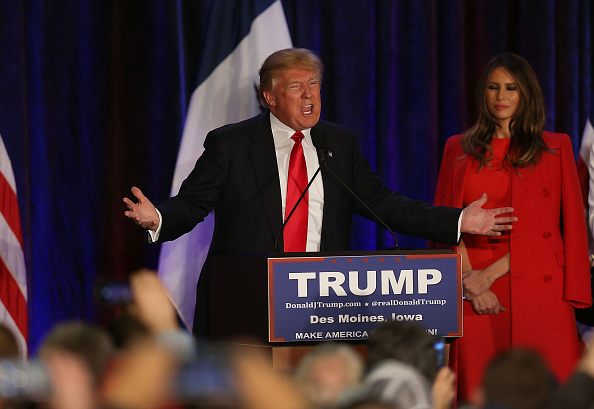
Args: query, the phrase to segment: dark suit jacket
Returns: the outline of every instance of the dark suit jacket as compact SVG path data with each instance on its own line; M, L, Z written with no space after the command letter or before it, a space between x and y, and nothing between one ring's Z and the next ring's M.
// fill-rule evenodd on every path
M212 131L207 135L204 145L205 149L188 178L183 182L178 195L157 206L163 219L159 241L173 240L191 230L214 209L215 213L215 225L210 253L255 252L275 251L275 239L283 227L279 176L269 114L267 110L261 115L236 124L227 125ZM321 121L310 130L313 142L331 152L326 161L329 168L395 231L445 243L457 244L457 225L461 209L432 206L424 202L411 200L385 187L362 154L353 131L332 123ZM349 250L352 212L357 212L373 220L340 184L323 169L324 201L321 243L321 251ZM204 269L200 278L198 299L207 297L206 287L207 273ZM279 248L282 249L282 235L279 235Z

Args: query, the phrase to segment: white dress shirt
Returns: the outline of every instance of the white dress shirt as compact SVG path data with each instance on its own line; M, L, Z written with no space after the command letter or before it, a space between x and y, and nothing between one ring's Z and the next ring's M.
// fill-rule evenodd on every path
M281 192L283 221L286 214L290 213L292 209L286 209L287 185L290 154L295 142L291 138L295 132L294 130L284 124L271 113L270 118L271 126L273 135L278 166ZM317 174L308 191L309 200L308 203L308 226L306 251L320 251L320 246L323 214L324 194L321 173ZM310 129L306 129L301 131L304 136L302 143L307 168L308 182L309 182L319 167L317 152L312 142Z

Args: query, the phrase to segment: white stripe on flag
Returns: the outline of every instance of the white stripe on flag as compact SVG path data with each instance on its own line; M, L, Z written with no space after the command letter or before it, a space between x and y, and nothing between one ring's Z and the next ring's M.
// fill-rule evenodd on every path
M1 137L0 138L0 173L2 173L10 186L12 190L16 195L16 185L13 171L10 159L6 150L5 146Z
M182 182L192 170L196 161L203 151L203 143L207 133L211 130L229 123L237 122L258 114L259 105L254 86L258 83L258 71L265 58L276 50L293 47L280 0L277 0L254 20L249 33L238 45L197 88L192 95L180 146L172 187L171 195L176 195ZM158 268L160 277L168 291L185 325L191 330L193 324L196 290L196 285L210 245L214 223L213 213L189 233L172 242L167 242L162 245Z
M8 225L5 218L0 209L0 258L4 263L10 272L26 300L27 298L26 281L27 283L23 251L19 241Z

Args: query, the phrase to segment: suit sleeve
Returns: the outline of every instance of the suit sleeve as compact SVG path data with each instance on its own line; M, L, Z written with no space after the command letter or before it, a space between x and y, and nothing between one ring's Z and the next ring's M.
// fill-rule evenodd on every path
M407 235L453 244L458 243L458 220L462 209L450 207L433 206L423 201L410 199L399 193L392 191L383 185L364 157L359 147L355 143L354 152L354 165L355 173L354 182L355 190L366 203L371 208L395 231Z
M197 161L193 170L183 182L177 195L162 202L158 207L163 219L161 232L159 238L160 242L173 240L190 231L209 214L216 204L220 195L225 182L227 169L226 163L228 150L219 147L219 140L213 131L208 134L204 143L205 150Z
M586 222L581 195L581 190L575 164L571 142L568 135L563 135L561 143L562 201L562 216L564 243L564 254L565 268L563 298L573 306L580 309L592 305L588 253Z

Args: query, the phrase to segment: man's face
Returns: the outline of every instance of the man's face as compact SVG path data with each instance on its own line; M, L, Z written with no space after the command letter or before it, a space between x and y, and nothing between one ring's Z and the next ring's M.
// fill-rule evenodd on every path
M301 131L305 129L313 127L319 120L321 111L320 80L314 71L303 69L290 69L283 72L275 82L272 90L263 92L271 112L283 123L296 131Z

